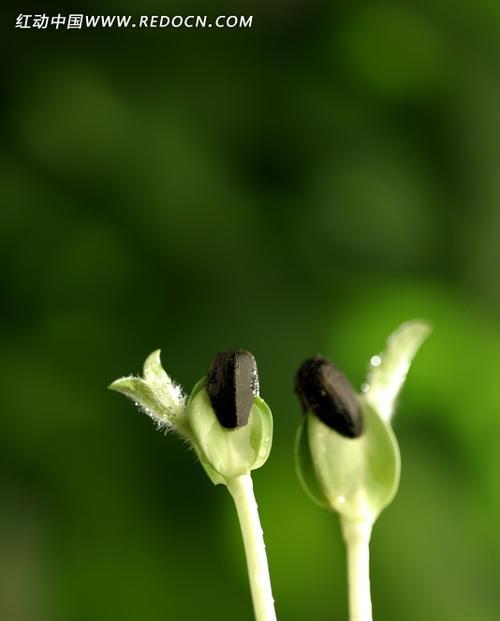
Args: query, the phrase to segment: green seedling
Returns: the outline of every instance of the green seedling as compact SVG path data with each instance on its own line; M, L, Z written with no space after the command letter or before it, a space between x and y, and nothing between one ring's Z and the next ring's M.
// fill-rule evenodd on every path
M411 321L401 325L389 338L384 354L371 357L367 380L357 395L346 378L328 359L318 356L305 361L297 373L295 389L302 404L304 419L298 431L295 451L298 476L305 490L312 500L321 506L339 514L343 536L347 550L350 621L372 621L369 569L369 544L373 526L381 511L393 500L398 488L400 476L400 456L398 444L391 425L397 397L405 381L412 359L430 331L430 326L422 321Z
M256 361L249 352L238 350L221 353L216 356L207 375L196 384L188 399L162 368L159 349L145 360L143 377L124 377L112 383L110 388L129 397L156 422L159 428L173 430L192 447L211 481L226 486L234 499L243 538L256 621L275 621L276 617L263 535L253 489L251 471L263 465L269 456L272 443L273 423L271 411L260 397Z

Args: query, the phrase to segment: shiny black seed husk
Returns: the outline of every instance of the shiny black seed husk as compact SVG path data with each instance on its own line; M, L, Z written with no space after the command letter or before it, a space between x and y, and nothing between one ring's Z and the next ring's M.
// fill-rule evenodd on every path
M207 375L207 392L214 411L221 425L228 429L232 429L244 426L248 423L251 408L255 397L259 391L256 361L251 353L243 350L233 350L217 354L212 362Z
M295 390L301 402L304 412L311 411L324 423L337 432L346 437L353 438L361 436L363 432L363 421L361 409L355 392L347 378L326 358L318 355L304 361L296 374L295 383Z

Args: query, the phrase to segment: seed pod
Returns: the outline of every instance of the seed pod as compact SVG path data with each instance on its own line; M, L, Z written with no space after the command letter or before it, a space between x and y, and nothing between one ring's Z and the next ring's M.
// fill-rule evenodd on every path
M252 354L243 350L232 350L226 352L218 353L213 360L207 375L207 384L206 389L212 406L217 418L222 426L229 429L245 426L248 422L251 408L259 390L256 362Z
M306 360L298 370L295 380L295 390L301 402L304 412L311 411L325 424L343 436L351 438L359 437L363 432L363 420L360 406L353 388L347 378L326 358L318 355Z

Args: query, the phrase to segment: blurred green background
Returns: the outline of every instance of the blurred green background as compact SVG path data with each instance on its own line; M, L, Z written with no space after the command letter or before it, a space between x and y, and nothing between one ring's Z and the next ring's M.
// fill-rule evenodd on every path
M239 532L229 494L212 484L176 437L164 436L126 400L105 388L117 376L140 372L145 355L161 346L164 366L188 391L204 373L217 350L246 347L258 358L262 392L275 416L275 445L268 464L255 475L280 621L346 621L344 553L336 518L310 504L293 474L292 445L301 414L291 386L295 369L304 357L319 352L332 357L359 387L370 356L382 349L387 334L406 318L422 317L433 321L434 333L417 357L403 393L395 426L404 458L400 493L375 528L372 550L374 618L389 621L497 621L500 615L500 448L500 5L497 0L349 1L215 2L120 2L89 3L75 11L90 14L254 14L252 30L153 30L39 31L14 29L17 13L65 12L61 4L27 2L4 9L0 170L1 396L0 431L0 619L7 621L251 620L252 614Z

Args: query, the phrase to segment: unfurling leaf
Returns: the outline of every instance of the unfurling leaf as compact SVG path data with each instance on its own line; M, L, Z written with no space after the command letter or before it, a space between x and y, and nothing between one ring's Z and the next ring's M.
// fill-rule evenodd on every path
M367 402L376 410L383 420L390 421L394 413L395 406L398 395L404 383L413 358L432 330L430 324L421 320L413 320L404 323L390 335L384 352L371 358L367 381L363 388Z

